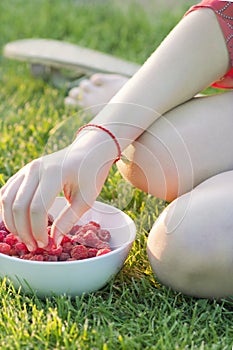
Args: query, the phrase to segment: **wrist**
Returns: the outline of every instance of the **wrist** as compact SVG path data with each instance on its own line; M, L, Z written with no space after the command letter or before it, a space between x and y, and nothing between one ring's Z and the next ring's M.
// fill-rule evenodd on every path
M115 142L110 135L106 132L98 128L90 127L86 127L78 130L80 131L76 133L76 137L72 144L72 148L77 155L81 151L82 157L87 156L91 156L93 162L109 162L112 164L119 159L119 148L117 147Z
M79 128L76 134L76 138L77 137L82 133L89 131L89 136L92 135L95 139L98 131L100 135L96 138L98 143L100 142L99 146L101 146L101 143L105 143L104 147L105 146L110 145L109 141L110 141L115 144L115 151L117 151L117 155L114 158L114 163L121 159L121 148L117 138L116 137L109 129L102 125L94 124L85 124ZM96 131L93 133L90 134L90 131Z

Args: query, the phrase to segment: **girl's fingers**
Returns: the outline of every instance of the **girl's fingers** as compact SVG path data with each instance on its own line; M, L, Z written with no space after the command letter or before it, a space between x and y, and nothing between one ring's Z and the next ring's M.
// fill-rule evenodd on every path
M5 184L0 190L0 203L2 203L2 198L5 192L12 183L21 176L24 176L24 169L26 168L23 168L21 169L11 177L9 178Z
M13 210L12 211L14 201L17 194L19 188L24 179L24 175L22 173L22 175L14 177L14 181L13 179L4 186L4 190L2 191L1 192L1 207L2 217L5 224L9 231L10 231L16 235L18 235L18 233L17 229L15 225Z
M58 193L62 190L62 186L61 177L54 174L49 170L44 174L43 174L40 180L39 185L36 190L30 206L30 215L31 229L35 240L40 248L46 247L48 243L48 236L47 229L49 208L51 207Z
M30 218L30 213L29 215L32 199L33 201L34 194L38 186L39 180L38 168L36 166L31 168L24 178L16 195L12 207L14 217L14 221L15 225L18 235L26 245L30 251L35 250L37 246L32 233Z
M67 206L64 209L56 219L52 227L51 234L54 239L55 243L58 245L61 243L63 236L67 233L86 211L90 208L93 203L90 203L84 200L83 199L81 195L78 195L74 198L73 198L71 203Z

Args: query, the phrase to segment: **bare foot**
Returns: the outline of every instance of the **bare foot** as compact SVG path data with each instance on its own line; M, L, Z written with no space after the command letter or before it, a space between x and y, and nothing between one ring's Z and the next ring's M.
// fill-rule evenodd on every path
M128 80L128 78L121 75L96 73L88 79L82 80L79 86L73 88L69 91L69 95L65 99L65 104L73 106L79 106L83 108L87 108L93 115L97 114L104 106L120 89Z

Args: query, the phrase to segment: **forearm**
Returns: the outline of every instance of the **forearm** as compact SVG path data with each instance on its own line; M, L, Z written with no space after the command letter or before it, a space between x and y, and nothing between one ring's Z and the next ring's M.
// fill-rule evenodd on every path
M181 21L135 75L125 85L92 121L93 123L106 125L118 139L123 149L139 136L145 130L159 117L176 106L190 99L210 84L224 75L229 68L229 59L228 54L223 36L215 15L212 10L204 9L190 14Z

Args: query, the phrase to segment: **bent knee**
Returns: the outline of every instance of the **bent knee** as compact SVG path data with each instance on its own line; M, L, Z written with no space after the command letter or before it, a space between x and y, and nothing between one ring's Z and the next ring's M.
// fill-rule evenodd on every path
M218 175L206 181L191 192L180 197L168 206L161 215L153 227L149 235L147 249L149 261L156 276L162 283L172 288L185 294L198 297L219 298L228 296L233 294L233 258L232 254L233 248L233 222L231 209L232 205L233 191L230 186L233 179L233 172L230 172Z
M145 158L139 160L135 158L131 160L120 160L117 164L118 169L124 179L130 183L135 187L158 198L162 199L166 201L170 202L175 199L178 195L178 177L172 171L169 175L164 173L164 171L159 163L155 158L153 161L152 156L150 161Z

